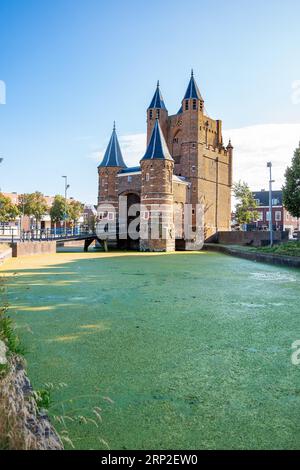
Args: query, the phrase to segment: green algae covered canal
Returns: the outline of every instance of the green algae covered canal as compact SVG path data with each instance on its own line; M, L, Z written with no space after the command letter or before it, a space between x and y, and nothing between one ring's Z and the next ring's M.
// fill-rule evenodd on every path
M49 410L53 423L60 432L66 429L76 449L254 449L296 449L300 447L300 366L291 364L292 343L300 338L300 271L261 264L213 253L157 255L65 252L54 255L27 257L9 260L0 269L5 278L11 317L15 320L18 333L27 352L28 374L36 390L51 382L53 388Z

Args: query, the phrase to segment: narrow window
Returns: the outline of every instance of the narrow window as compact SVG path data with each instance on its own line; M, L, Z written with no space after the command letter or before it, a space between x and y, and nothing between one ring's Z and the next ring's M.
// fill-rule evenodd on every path
M192 105L192 109L195 110L197 109L197 103L196 99L193 99Z
M153 113L151 109L149 112L149 118L151 121L153 117Z
M185 110L188 110L189 108L189 104L187 99L185 102Z
M148 182L150 179L150 177L149 173L146 173L146 181Z
M157 117L159 120L160 116L160 111L161 110L157 109Z
M132 182L132 177L130 174L128 177L128 182Z

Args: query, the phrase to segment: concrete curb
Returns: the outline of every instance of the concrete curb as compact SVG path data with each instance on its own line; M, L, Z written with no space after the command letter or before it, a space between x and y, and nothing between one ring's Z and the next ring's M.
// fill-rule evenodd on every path
M300 258L298 257L287 256L265 253L261 253L249 251L244 251L228 246L206 243L203 248L204 250L209 251L219 252L233 256L253 261L259 262L263 262L271 264L284 266L296 268L300 268Z

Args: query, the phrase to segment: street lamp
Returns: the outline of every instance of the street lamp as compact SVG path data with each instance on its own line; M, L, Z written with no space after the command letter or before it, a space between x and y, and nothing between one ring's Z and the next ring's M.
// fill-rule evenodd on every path
M62 176L63 179L64 177L65 183L65 206L64 223L64 227L65 235L66 235L67 217L67 190L68 190L70 186L67 181L67 176Z
M272 180L272 162L267 162L267 168L269 168L270 175L269 184L269 223L270 241L270 245L272 248L273 244L273 225L272 206L272 182L273 184L274 180Z

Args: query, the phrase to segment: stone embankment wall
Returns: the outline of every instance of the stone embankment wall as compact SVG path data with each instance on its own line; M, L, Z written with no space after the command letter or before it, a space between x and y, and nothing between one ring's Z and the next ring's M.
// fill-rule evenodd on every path
M33 242L27 241L23 242L16 242L12 244L12 256L15 257L32 255L37 254L51 254L56 253L56 241L40 241L42 242L36 241Z
M270 253L264 253L231 247L231 246L220 245L212 243L206 243L204 246L204 250L211 251L219 252L233 256L253 261L262 262L278 265L291 267L298 268L300 267L300 257L295 257Z
M47 415L38 409L33 396L33 391L25 370L25 362L20 356L14 356L9 359L8 365L9 369L5 376L0 379L0 447L12 450L63 450L63 445L59 437L50 422Z
M242 245L261 246L269 242L270 236L269 231L220 231L212 237L206 241L210 243L231 244L238 245ZM273 231L273 238L275 242L284 242L288 241L288 231Z

